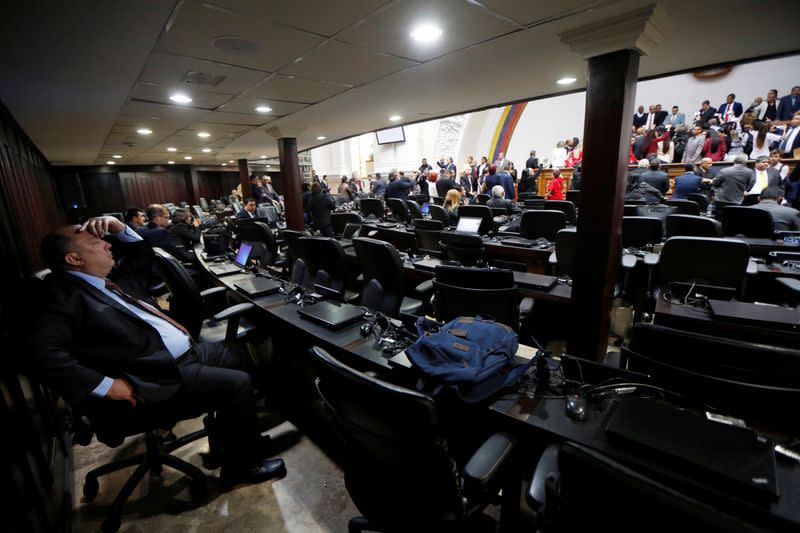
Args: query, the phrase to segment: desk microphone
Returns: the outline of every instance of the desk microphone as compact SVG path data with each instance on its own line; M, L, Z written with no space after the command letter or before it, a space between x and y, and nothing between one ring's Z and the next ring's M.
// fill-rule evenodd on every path
M550 382L551 376L551 371L549 367L549 364L545 356L544 352L539 352L536 362L535 376L538 383L546 384Z

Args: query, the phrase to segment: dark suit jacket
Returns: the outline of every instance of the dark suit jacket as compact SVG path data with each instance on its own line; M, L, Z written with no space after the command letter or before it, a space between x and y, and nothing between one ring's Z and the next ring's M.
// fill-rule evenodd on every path
M173 224L168 231L172 244L183 253L177 258L182 261L192 261L194 258L194 245L200 242L201 235L199 229L182 222Z
M32 348L30 355L32 367L48 386L73 406L84 404L105 376L128 379L138 394L147 401L165 400L173 395L180 387L180 374L174 358L165 347L158 332L126 308L79 278L67 273L53 273L43 282L41 303L30 337Z
M385 195L385 199L398 198L404 201L409 200L409 192L414 186L414 182L405 176L404 178L396 178L387 185Z
M470 193L470 192L474 192L474 190L472 186L472 180L468 177L462 175L459 179L459 185L464 188L465 192Z
M312 221L317 228L324 228L331 225L331 211L336 207L335 202L330 195L322 194L315 194L313 192L308 201L308 209Z
M708 121L712 118L714 118L714 116L717 112L717 109L711 106L709 106L709 107L705 112L701 111L700 114L700 120L703 122L708 123Z
M526 161L525 167L526 169L528 168L537 169L539 164L538 158L531 156L533 157L529 157Z
M151 247L158 247L182 261L190 261L192 258L185 258L186 254L183 250L176 247L167 229L159 226L150 221L148 224L141 226L136 230Z
M647 170L642 172L639 179L640 182L644 182L659 190L662 194L666 194L669 189L669 181L667 173L659 170Z
M663 125L664 121L668 115L668 111L661 111L655 113L654 124L656 126Z
M243 208L237 213L236 218L242 220L249 220L253 219L257 215L253 214L251 217L251 214Z
M715 201L729 202L738 204L742 203L746 191L750 189L754 183L755 179L755 175L753 170L741 164L735 164L732 166L722 170L712 184L716 188Z
M794 113L800 110L800 97L797 97L794 107L792 104L792 95L787 95L780 98L779 101L777 111L777 120L782 121L789 121Z
M632 121L633 126L637 128L645 125L647 121L648 115L648 113L643 113L641 117L638 117L635 113L633 117L633 123Z
M457 184L452 179L440 176L435 183L436 187L437 193L440 197L444 198L449 190L457 188Z
M504 198L498 198L494 197L487 201L486 205L491 208L502 208L506 209L506 214L511 214L513 210L514 205L512 201Z
M734 116L738 118L742 115L743 111L743 105L739 102L733 102L733 112ZM719 105L718 111L723 117L721 123L724 118L724 113L726 108L727 102Z

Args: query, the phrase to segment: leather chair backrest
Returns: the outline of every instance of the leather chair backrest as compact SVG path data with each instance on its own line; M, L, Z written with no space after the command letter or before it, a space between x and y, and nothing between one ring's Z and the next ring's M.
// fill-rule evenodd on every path
M545 205L546 199L536 198L538 199L524 199L524 206L526 210L541 210L545 209Z
M363 218L358 213L352 212L341 212L337 213L331 213L331 223L333 227L334 233L338 236L342 235L344 228L348 223L359 224L359 225L363 223Z
M580 206L580 202L581 192L580 190L567 190L566 193L566 200L573 203L576 208Z
M344 294L347 277L347 268L345 252L341 244L333 238L315 237L301 237L297 242L302 246L306 246L309 260L307 264L310 276L314 279L314 284L319 284Z
M371 215L378 219L384 218L384 208L382 200L378 198L365 198L360 200L360 210L363 216L367 217Z
M388 208L391 210L395 219L401 222L408 222L411 218L406 203L402 200L398 198L391 198L386 200Z
M678 236L713 237L722 237L722 227L719 221L708 217L688 215L676 215L668 215L665 222L666 236L668 238Z
M440 221L444 227L450 226L450 221L449 216L445 209L440 205L433 204L429 204L429 213L432 220Z
M622 233L622 245L626 248L632 247L637 248L641 248L647 245L651 245L660 244L663 239L663 225L660 219L653 217L623 216Z
M418 218L412 220L413 227L416 229L435 230L443 230L445 226L444 223L439 220Z
M481 218L481 223L478 232L481 235L487 235L494 231L494 217L490 208L485 205L465 205L458 208L458 213L459 217L466 217Z
M696 202L699 207L701 212L706 212L710 202L707 196L703 194L699 193L688 193L687 196L687 200Z
M486 204L491 198L492 197L488 194L482 193L475 196L475 203L478 205L486 205Z
M483 240L478 236L466 235L450 232L441 232L440 237L440 247L449 260L455 261L465 266L472 266L485 261L485 249L483 245Z
M461 316L489 315L497 321L518 330L519 324L519 293L514 283L513 272L509 270L491 270L457 267L443 265L437 267L435 272L434 287L436 316L438 320L445 322Z
M567 223L571 225L576 225L576 210L575 206L572 202L564 200L545 200L544 210L553 210L562 211L566 215Z
M722 217L721 217L723 232L726 236L741 236L755 238L772 238L774 231L774 221L770 212L766 210L751 207L739 206L726 206L722 211Z
M407 200L406 205L411 219L419 219L423 218L420 206L416 201L411 200Z
M428 251L441 252L441 248L439 243L441 238L442 230L434 230L422 229L415 226L414 231L418 250L422 253L426 253Z
M667 199L665 202L666 205L676 207L678 208L675 214L679 214L699 216L701 214L699 205L694 201L686 199Z
M557 262L556 270L558 275L574 276L576 266L578 261L577 244L577 232L573 229L563 229L558 232L555 241L555 250Z
M667 288L671 282L695 282L716 286L731 287L740 292L743 286L750 254L748 245L740 240L681 236L668 238L660 252L659 267L659 283L662 288Z
M566 227L567 218L564 212L559 210L527 210L522 213L520 220L520 236L529 239L543 238L549 241L555 241L557 233Z
M203 310L205 306L198 287L192 278L180 262L174 257L160 248L154 247L155 265L161 277L171 293L169 315L187 329L194 339L199 336L205 314Z
M273 264L278 255L278 247L277 242L272 231L267 224L259 221L255 221L248 224L240 224L236 226L237 241L241 242L243 241L260 243L263 248L263 255L258 254L253 258L259 258L262 266Z
M390 244L384 241L363 237L353 238L353 246L366 283L374 279L378 281L383 292L383 300L372 300L365 302L362 297L362 305L397 318L404 294L404 270L403 263L396 249Z

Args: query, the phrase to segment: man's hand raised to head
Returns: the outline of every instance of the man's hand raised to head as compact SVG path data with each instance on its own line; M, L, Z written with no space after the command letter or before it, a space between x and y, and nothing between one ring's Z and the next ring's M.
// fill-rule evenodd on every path
M119 233L125 229L125 225L116 218L112 216L102 216L89 219L85 223L81 225L78 231L85 231L101 239L110 233Z

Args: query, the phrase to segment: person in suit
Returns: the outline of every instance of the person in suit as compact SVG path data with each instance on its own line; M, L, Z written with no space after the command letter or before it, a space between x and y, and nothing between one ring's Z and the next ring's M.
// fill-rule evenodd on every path
M50 388L74 408L112 423L119 420L124 424L137 419L162 420L199 415L212 409L218 413L215 425L224 455L221 477L234 482L260 482L286 473L283 460L264 460L260 447L252 382L249 372L252 364L246 354L230 346L194 342L182 326L109 282L106 278L114 265L109 243L101 239L109 235L123 242L142 241L140 236L112 217L95 217L81 225L63 227L41 239L41 255L53 273L45 279L36 319L30 325L28 361L33 372Z
M432 166L428 163L426 158L422 158L421 164L418 169L421 174L425 172L427 169L427 171L431 171L432 170Z
M506 214L511 214L513 210L513 201L505 198L505 192L502 186L493 186L491 193L493 197L487 201L486 205L491 208L501 208L506 210Z
M139 227L145 225L145 215L143 211L135 207L130 207L125 213L124 218L125 224L132 229L135 230Z
M654 127L656 127L664 125L664 122L668 115L667 111L662 111L661 105L657 104L655 107Z
M718 110L710 105L710 101L706 100L702 102L700 110L696 114L697 120L702 124L706 124L714 117Z
M772 89L767 93L766 109L763 115L762 120L769 121L775 121L777 117L777 109L779 103L777 97L778 94L776 89Z
M174 247L182 253L177 257L180 261L187 262L191 262L195 261L194 246L201 241L201 235L199 229L199 220L194 219L187 209L176 209L171 216L172 223L167 231Z
M448 191L452 189L456 189L457 185L453 174L451 170L446 170L437 178L436 185L437 195L443 198L447 195Z
M250 197L244 199L244 205L242 210L237 213L236 218L240 220L250 220L256 218L257 205L255 199Z
M637 111L634 115L632 124L634 128L638 128L644 126L647 121L647 115L644 111L644 106L638 105Z
M711 184L712 179L705 179L695 173L695 169L693 163L687 163L684 165L685 173L674 178L674 189L672 195L672 199L686 199L688 194L693 193L699 193L702 184L705 183Z
M457 175L457 168L453 161L453 157L447 157L445 166L443 170L450 172L452 172L452 175L455 176Z
M639 180L641 182L647 183L658 190L663 194L666 194L670 186L668 176L666 172L660 170L660 160L657 158L653 158L649 163L649 169L641 173Z
M311 190L311 196L308 201L308 207L309 217L313 227L321 232L324 236L333 238L335 235L331 221L331 212L336 207L335 202L331 196L323 193L320 184L313 184Z
M503 170L507 170L509 165L509 160L505 156L505 152L499 152L497 162L496 160L495 165L499 171Z
M715 200L728 203L741 204L744 197L745 191L751 189L755 180L753 170L745 166L747 161L747 156L743 154L735 157L733 166L722 170L711 185L716 189Z
M383 198L386 190L387 184L380 173L376 173L375 180L371 182L370 187L371 187L371 191L375 196L379 198Z
M157 247L161 248L171 255L182 260L190 261L192 258L184 259L185 252L176 248L169 234L168 228L170 221L169 211L163 206L159 204L151 204L146 210L146 215L149 221L146 225L140 226L135 230L147 243L151 247Z
M718 112L721 118L721 123L735 122L739 120L743 113L743 107L741 103L735 101L735 94L731 93L726 98L726 102L720 105Z
M753 176L753 180L750 184L747 194L760 194L761 191L769 187L778 187L782 184L782 179L779 171L769 166L770 161L768 156L761 156L756 161Z
M670 126L671 130L676 130L674 129L681 125L685 125L685 114L679 112L679 106L673 106L671 114L668 114L663 121L663 125Z
M694 173L702 178L707 179L711 181L715 177L712 170L713 166L713 159L705 157L701 159L695 168Z
M537 169L539 165L539 161L537 155L536 150L530 150L529 157L526 161L525 168L530 169L529 172L533 172L533 169Z
M706 136L702 126L700 124L696 124L692 129L692 136L687 141L682 158L682 162L687 163L697 163L702 157L702 150L705 144Z
M790 94L780 98L777 110L777 121L789 121L796 112L800 111L800 86L793 86Z
M463 189L467 197L472 197L474 194L472 179L473 169L470 165L466 165L463 170L459 180L459 184Z
M793 208L781 205L783 201L781 187L769 186L761 191L759 198L759 203L752 208L754 208L766 210L771 213L774 223L774 231L800 231L800 212Z
M398 198L406 202L409 198L409 193L414 186L414 182L405 177L401 178L397 178L397 174L394 170L389 172L389 183L386 189L385 197L387 200L393 198Z
M800 112L796 112L791 118L791 121L784 137L779 144L779 148L784 157L789 158L793 158L794 150L800 148Z
M250 197L256 200L256 203L266 203L268 200L261 179L257 177L255 173L250 174Z

